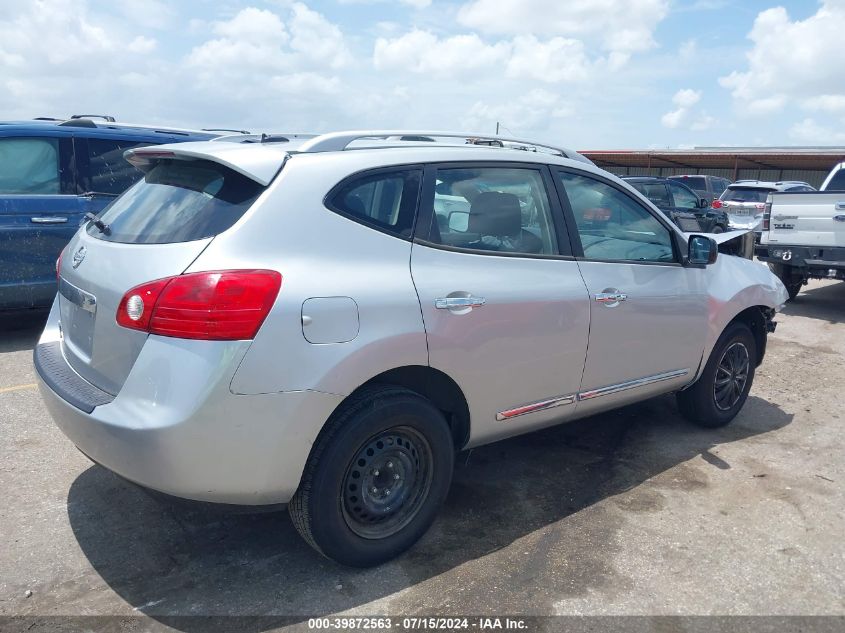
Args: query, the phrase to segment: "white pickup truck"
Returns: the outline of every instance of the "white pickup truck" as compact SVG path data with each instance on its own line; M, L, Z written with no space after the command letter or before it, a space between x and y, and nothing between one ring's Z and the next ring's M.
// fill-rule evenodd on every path
M834 167L818 192L772 192L767 199L763 216L761 240L754 251L759 260L767 262L772 271L779 277L788 290L790 299L794 299L800 289L810 278L827 279L845 279L845 162Z

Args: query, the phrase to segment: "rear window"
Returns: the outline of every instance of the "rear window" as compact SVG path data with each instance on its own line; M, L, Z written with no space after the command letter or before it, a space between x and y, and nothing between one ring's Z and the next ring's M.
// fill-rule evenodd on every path
M766 201L768 194L772 192L772 189L749 188L729 188L724 192L720 198L723 201L762 203Z
M108 233L102 232L90 222L87 230L90 235L106 241L136 244L159 244L185 242L211 237L229 228L242 216L264 189L261 185L234 171L218 164L207 161L163 160L146 173L144 178L111 203L99 217L110 228Z
M675 180L684 184L694 190L707 192L707 185L706 178L699 176L691 176L689 177L670 177L670 179Z

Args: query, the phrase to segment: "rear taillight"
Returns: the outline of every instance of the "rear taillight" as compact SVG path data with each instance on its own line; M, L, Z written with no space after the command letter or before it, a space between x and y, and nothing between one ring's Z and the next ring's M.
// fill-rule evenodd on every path
M717 209L721 208L723 205L722 201L718 199L714 199L712 203L712 208Z
M770 223L772 204L771 202L767 202L764 208L764 212L762 222L762 230L767 231L770 229Z
M116 321L121 326L154 334L180 338L211 340L240 340L253 339L274 304L283 278L278 272L267 270L227 270L192 273L154 281L137 286L124 295L117 310Z

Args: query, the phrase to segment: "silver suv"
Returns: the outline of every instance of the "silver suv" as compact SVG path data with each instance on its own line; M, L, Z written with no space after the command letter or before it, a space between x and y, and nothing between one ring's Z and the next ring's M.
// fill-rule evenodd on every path
M332 134L286 142L196 143L133 149L126 155L146 176L76 234L57 264L60 290L34 356L44 399L59 428L92 460L143 486L184 498L244 505L287 504L298 531L319 552L346 565L365 566L383 562L410 547L430 526L449 488L456 451L675 391L683 415L706 427L726 425L742 408L764 351L774 312L787 299L783 284L763 266L716 250L733 235L685 235L631 186L570 151L517 142L451 142L442 134L391 131Z
M808 183L801 181L787 181L769 182L753 180L741 180L731 184L726 188L718 199L713 201L712 207L725 211L728 216L728 227L732 230L753 230L757 235L759 242L766 200L769 193L782 191L795 192L803 192L816 191Z

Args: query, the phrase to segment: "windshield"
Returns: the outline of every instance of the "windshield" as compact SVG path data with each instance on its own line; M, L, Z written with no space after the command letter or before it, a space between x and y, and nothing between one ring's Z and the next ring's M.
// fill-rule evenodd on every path
M111 203L101 214L100 219L109 229L103 232L93 223L89 223L87 231L92 236L106 241L136 244L160 244L192 241L214 236L230 227L242 216L264 189L261 185L238 173L221 165L207 161L163 160L151 169L144 178Z
M766 201L767 197L773 190L756 188L728 188L719 199L723 201L740 202L763 203Z

